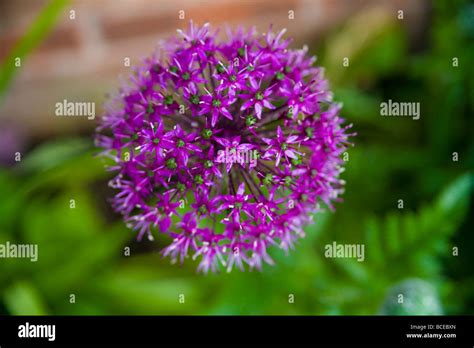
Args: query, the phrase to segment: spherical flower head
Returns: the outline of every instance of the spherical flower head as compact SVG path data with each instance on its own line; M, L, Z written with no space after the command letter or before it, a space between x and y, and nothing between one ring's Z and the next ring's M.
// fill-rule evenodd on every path
M187 31L178 30L178 36L162 43L157 52L138 67L116 95L109 99L96 136L96 145L102 149L101 155L115 162L108 168L116 174L109 185L118 191L112 202L114 209L123 215L127 225L136 230L138 240L145 236L152 240L154 235L161 233L170 237L170 243L161 253L175 261L183 262L187 258L199 259L199 272L237 269L261 269L263 263L274 264L268 252L270 247L281 248L287 252L304 233L302 228L311 221L314 213L326 207L331 208L343 191L344 182L339 177L344 163L340 157L349 144L347 129L339 115L340 105L334 102L321 68L314 65L315 58L308 56L306 48L296 50L287 48L291 40L283 38L284 30L274 34L272 30L258 36L255 29L228 31L226 39L219 41L208 25L200 27L191 24Z

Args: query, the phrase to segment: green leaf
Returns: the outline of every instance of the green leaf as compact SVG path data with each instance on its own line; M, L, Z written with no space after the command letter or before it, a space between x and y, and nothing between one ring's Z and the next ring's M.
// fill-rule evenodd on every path
M116 314L143 314L147 315L168 314L195 314L202 306L203 302L199 293L202 288L198 288L195 283L190 279L178 278L171 276L164 276L157 267L152 265L148 268L141 267L137 267L132 263L125 263L115 267L99 277L94 279L90 285L89 283L88 291L108 299L109 305L115 306L111 310ZM184 295L184 303L180 303L180 295Z
M56 259L54 267L51 267L50 271L39 274L34 274L34 278L36 282L44 292L53 297L58 294L65 293L74 289L78 290L85 286L90 277L101 273L102 270L111 266L123 253L122 245L128 239L129 235L125 233L118 233L125 231L120 224L116 230L112 229L103 234L99 234L94 237L82 242L74 247L70 245L68 250L68 255L60 259ZM57 250L60 246L56 245L52 248Z
M49 142L36 148L27 155L21 162L18 168L19 171L28 173L33 172L42 172L56 167L62 164L69 162L73 159L78 157L83 154L92 147L92 143L90 139L73 138L73 139L58 140L53 142Z
M467 174L457 179L442 192L432 204L421 208L416 215L410 212L404 213L392 213L380 220L368 219L366 225L366 235L367 251L370 256L373 252L376 257L368 257L366 261L373 265L374 278L377 272L381 272L381 276L390 279L395 280L411 271L413 276L425 276L435 274L439 268L436 256L447 252L447 242L450 236L455 232L466 213L472 189L472 175ZM383 240L385 253L382 260L379 254L381 249L377 239Z
M23 281L19 281L5 290L4 298L5 304L11 315L47 315L46 307L42 300L40 295L36 288L32 284Z
M372 263L376 265L380 265L383 261L383 252L381 242L381 236L379 232L380 230L376 219L377 218L373 217L368 219L366 224L365 231L365 236L367 251L369 251L365 257Z
M55 23L57 18L68 2L67 0L51 0L48 4L37 17L21 40L20 40L6 59L4 63L0 68L0 99L3 95L11 80L18 69L15 65L15 59L18 57L23 61L30 52L45 38L52 28Z
M442 212L449 218L458 220L464 215L468 207L470 195L472 194L474 187L474 175L470 174L466 174L455 181L444 190L436 202L436 208Z
M393 14L382 7L373 7L361 12L346 22L340 31L328 38L326 51L322 65L326 67L328 76L333 83L346 85L351 81L361 79L366 83L394 71L400 67L403 60L406 47L405 37L401 27ZM343 67L343 57L350 57L349 67Z
M435 287L430 283L420 279L408 279L392 287L388 292L383 305L380 310L381 314L390 315L442 315L443 313L438 293Z

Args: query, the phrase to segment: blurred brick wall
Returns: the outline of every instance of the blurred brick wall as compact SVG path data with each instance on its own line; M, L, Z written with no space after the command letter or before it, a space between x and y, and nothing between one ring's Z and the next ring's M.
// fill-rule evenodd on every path
M0 117L14 120L27 134L42 138L64 133L71 133L92 129L96 123L85 118L59 118L54 116L54 104L65 99L72 101L93 101L97 103L96 113L100 115L104 94L117 86L117 76L127 74L129 70L123 63L125 57L130 57L132 64L150 53L159 39L174 33L176 29L186 27L190 19L201 24L208 21L215 26L224 23L232 25L256 26L261 31L265 31L271 23L276 28L288 28L287 35L294 37L293 47L301 46L305 42L313 43L327 30L339 24L352 14L374 4L385 7L396 15L396 10L402 8L407 18L416 18L419 12L423 10L422 1L404 0L389 1L361 0L177 0L170 1L132 0L79 0L72 2L66 7L54 29L47 38L23 63L0 107ZM29 26L46 2L37 0L4 1L0 5L0 62L4 60L9 51ZM296 18L290 21L287 14L292 9ZM72 21L69 17L69 10L74 10L76 18ZM185 20L179 19L179 10L185 10Z

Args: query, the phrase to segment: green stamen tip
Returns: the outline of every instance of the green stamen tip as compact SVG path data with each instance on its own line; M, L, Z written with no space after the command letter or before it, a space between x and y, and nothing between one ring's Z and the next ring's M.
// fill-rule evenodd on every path
M201 133L201 135L204 137L202 138L209 139L212 135L212 130L208 129L204 129Z
M166 105L170 105L173 104L173 97L169 95L165 97L164 101Z
M256 118L252 116L251 117L250 115L246 117L246 124L247 126L251 126L255 124L256 122Z
M302 163L302 160L299 158L294 158L296 159L292 159L292 163L295 167L296 166Z
M204 181L201 175L196 175L194 179L194 181L195 183L201 185L199 184L203 184Z
M149 104L146 111L148 114L152 114L154 112L154 108L153 104L149 103Z
M199 96L197 95L192 95L190 98L191 103L195 105L198 105L200 102Z
M170 169L175 169L177 168L177 164L175 158L171 158L166 161L166 167Z
M219 73L223 73L225 72L225 68L223 64L220 62L219 62L216 67L216 68L218 72Z
M263 183L266 185L268 185L272 183L273 181L273 175L271 174L266 174L266 175L263 180Z
M177 188L180 192L184 192L186 187L185 185L181 183L177 183L176 188L177 186Z

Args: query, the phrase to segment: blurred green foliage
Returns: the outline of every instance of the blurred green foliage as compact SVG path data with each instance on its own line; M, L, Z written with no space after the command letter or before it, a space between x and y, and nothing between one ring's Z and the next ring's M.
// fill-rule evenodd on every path
M110 209L106 199L114 193L106 186L109 175L95 156L91 139L67 139L37 146L14 168L0 170L0 242L35 243L39 245L39 261L0 259L0 314L317 314L322 315L353 314L474 314L474 308L474 255L469 252L474 240L472 233L472 208L474 147L472 117L474 109L473 83L474 33L472 21L466 20L466 13L473 13L473 6L466 1L433 1L432 21L425 38L425 47L415 50L409 46L408 34L396 19L374 11L362 13L325 37L323 44L315 50L333 85L336 99L344 103L343 113L358 134L343 176L347 183L344 203L337 205L337 212L315 215L315 224L307 228L307 236L289 256L278 250L272 250L277 266L266 266L263 272L237 272L204 276L195 274L196 264L190 260L183 266L171 265L157 253L165 244L164 240L135 242L133 234ZM382 118L379 113L380 102L389 99L405 101L420 101L422 118L417 121L407 118ZM334 242L365 244L365 262L324 258L324 245ZM405 304L394 303L400 292L406 296ZM343 67L342 59L350 56L350 67ZM458 57L459 67L452 67L452 57ZM459 153L459 161L452 161L453 152ZM453 256L453 247L459 247L459 256ZM404 209L398 209L399 199L404 201ZM181 294L185 294L185 304L178 301ZM130 248L130 256L123 255L126 247ZM69 207L74 198L75 209Z
M14 61L18 58L22 60L44 39L52 28L53 28L57 18L62 12L69 0L51 0L32 24L28 31L16 45L4 62L0 67L0 98L2 97L15 73L18 70Z

